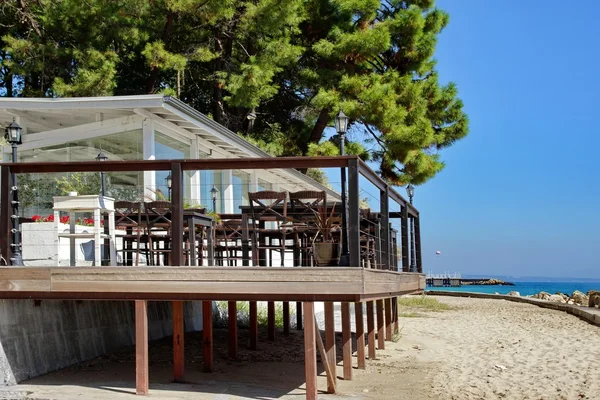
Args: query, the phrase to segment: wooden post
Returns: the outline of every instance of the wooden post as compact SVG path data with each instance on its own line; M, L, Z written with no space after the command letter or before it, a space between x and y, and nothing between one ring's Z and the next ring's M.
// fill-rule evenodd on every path
M213 368L213 334L212 311L212 301L202 301L203 323L203 372L212 372Z
M147 395L149 390L149 378L148 355L148 338L147 301L143 300L135 300L135 310L136 362L136 394L141 395Z
M342 302L341 305L342 329L342 340L343 370L343 374L344 380L352 380L352 342L351 331L350 308L350 304L347 302Z
M273 301L269 301L268 304L268 340L273 341L275 340L275 304Z
M172 190L171 203L172 221L171 225L172 229L171 233L172 237L172 246L170 260L170 265L179 266L183 266L183 215L184 207L183 184L183 175L182 168L180 163L171 163ZM192 238L194 233L191 231Z
M393 323L392 316L392 305L391 298L386 298L385 301L385 316L386 336L386 340L388 341L392 341L392 327Z
M230 359L236 359L238 354L238 342L237 319L237 305L236 301L229 301L228 304L228 353Z
M375 331L374 314L374 301L367 301L367 319L368 341L368 355L370 360L376 359Z
M377 300L376 303L377 327L377 334L378 348L381 350L385 349L385 340L384 317L384 304L383 300Z
M288 336L290 332L290 306L289 302L285 301L287 302L283 302L282 306L283 314L283 332L284 336Z
M414 219L415 229L415 244L416 256L417 272L421 273L423 272L422 259L421 243L420 222L420 216L419 216Z
M174 368L174 382L183 382L185 364L184 347L184 305L183 301L172 301L172 308L173 330L173 346Z
M304 342L305 364L306 394L306 400L315 400L318 398L317 389L317 362L315 340L315 333L314 304L313 302L303 302L304 312Z
M350 159L348 162L348 215L348 234L349 256L349 265L355 267L360 267L360 206L359 175L358 159Z
M357 363L359 369L366 369L365 350L364 324L363 307L363 303L358 301L355 305L355 322L356 330L357 352Z
M249 348L252 350L257 350L258 336L258 326L257 305L257 301L249 301L249 333L250 341Z
M381 254L379 269L390 269L390 249L391 251L390 231L388 228L390 220L389 217L389 187L386 185L384 189L380 191L380 226L379 224L381 242L380 249Z
M409 241L408 218L408 209L406 205L401 206L401 240L402 262L402 272L410 272L409 259Z
M302 330L303 325L302 324L303 319L302 316L302 303L300 302L296 302L296 318L297 322L296 329L298 330Z
M331 365L333 370L333 379L334 385L332 386L328 385L328 393L335 393L335 388L337 376L336 366L337 362L336 357L335 332L334 307L334 302L325 302L324 305L325 333L325 348L327 355L329 365ZM305 314L304 320L306 324L307 317ZM305 326L305 331L309 329Z
M318 325L315 318L315 335L317 339L317 345L320 355L322 364L326 374L328 385L328 387L335 387L336 385L334 367L329 364L322 338L319 330Z
M392 300L393 311L394 325L394 334L398 334L399 332L399 318L398 303L398 299L399 298L395 297Z

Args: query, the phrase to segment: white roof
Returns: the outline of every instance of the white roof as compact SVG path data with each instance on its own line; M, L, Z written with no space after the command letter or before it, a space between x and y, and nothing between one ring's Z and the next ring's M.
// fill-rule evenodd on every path
M209 149L214 151L211 158L272 157L267 153L246 141L236 134L176 98L160 95L138 95L130 96L55 98L0 98L0 124L6 127L15 117L26 130L23 140L25 148L35 148L36 137L46 137L73 132L74 136L95 128L101 130L93 124L99 124L103 121L114 121L115 125L119 123L125 124L131 117L150 118L159 126L165 127L188 139L199 138ZM338 194L296 170L287 169L269 172L280 176L287 181L301 183L305 186L318 188L337 198ZM70 140L78 138L71 136Z

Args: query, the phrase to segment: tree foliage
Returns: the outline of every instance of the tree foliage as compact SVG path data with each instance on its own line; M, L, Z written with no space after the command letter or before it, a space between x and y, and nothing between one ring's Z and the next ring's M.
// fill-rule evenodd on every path
M449 22L448 14L436 8L433 0L154 0L5 0L0 6L0 92L7 96L89 96L164 93L176 96L275 155L302 155L338 154L338 136L327 138L323 134L340 108L350 117L350 139L345 151L378 163L382 175L393 184L424 183L444 167L438 152L468 134L468 122L454 84L440 84L433 57L438 35ZM258 117L253 121L247 118L251 112Z

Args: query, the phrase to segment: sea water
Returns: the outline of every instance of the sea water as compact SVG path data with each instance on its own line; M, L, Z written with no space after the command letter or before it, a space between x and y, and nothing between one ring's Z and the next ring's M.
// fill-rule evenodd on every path
M554 294L558 292L569 295L576 290L586 293L590 290L600 290L600 282L514 282L515 286L493 285L466 285L459 287L427 287L426 290L464 292L493 293L506 294L512 291L518 291L523 296L532 295L543 291Z

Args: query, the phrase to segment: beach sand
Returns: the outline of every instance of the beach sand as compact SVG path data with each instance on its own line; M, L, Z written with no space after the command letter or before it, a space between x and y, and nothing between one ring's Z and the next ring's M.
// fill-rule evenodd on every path
M338 380L338 395L320 394L321 399L376 399L386 400L411 399L600 399L600 376L598 368L600 357L600 329L568 314L531 305L498 300L441 297L437 300L451 306L451 310L439 312L400 308L401 339L397 342L386 342L386 350L376 352L379 358L367 361L367 370L354 370L353 381ZM172 374L170 338L152 343L150 347L150 399L298 399L304 397L303 372L302 333L293 329L289 338L279 335L274 343L267 342L265 332L261 332L259 348L266 351L253 352L246 349L247 337L245 330L240 329L240 360L227 361L226 330L218 328L215 332L215 373L207 374L201 373L201 336L197 333L186 335L186 384L171 384ZM57 399L130 399L135 387L133 348L112 354L0 390L0 398ZM325 391L326 381L320 366L319 388ZM340 361L336 372L341 376L342 369ZM342 355L338 345L338 361Z

